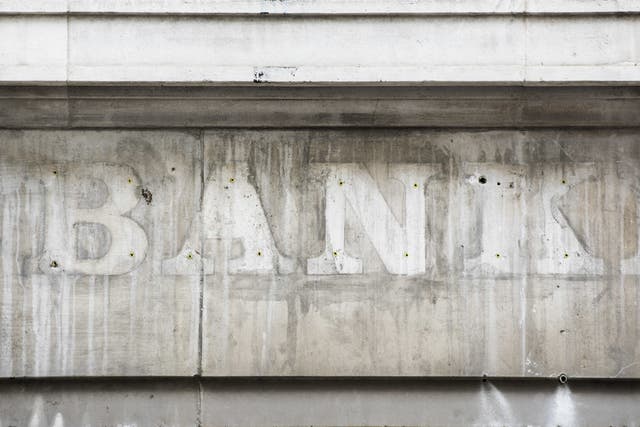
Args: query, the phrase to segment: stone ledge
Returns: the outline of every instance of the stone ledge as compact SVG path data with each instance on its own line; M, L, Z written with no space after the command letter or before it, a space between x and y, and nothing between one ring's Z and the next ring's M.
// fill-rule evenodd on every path
M627 86L605 87L598 86L580 87L378 86L322 86L253 84L234 86L165 86L149 85L123 86L0 86L0 128L185 128L252 127L363 127L508 128L581 127L640 127L640 87Z
M473 15L484 14L488 15L511 14L589 14L640 13L640 4L633 0L582 1L578 0L514 0L499 2L492 0L420 0L416 1L398 0L335 0L331 1L295 0L275 1L259 0L205 0L195 1L173 0L146 0L133 2L124 0L109 1L101 0L34 0L26 2L21 0L1 0L0 5L0 13L9 14L54 14L65 13L80 14L85 13L108 14L196 14L200 15L215 14L301 14L309 15L318 14L353 14L360 15L383 14L460 14Z

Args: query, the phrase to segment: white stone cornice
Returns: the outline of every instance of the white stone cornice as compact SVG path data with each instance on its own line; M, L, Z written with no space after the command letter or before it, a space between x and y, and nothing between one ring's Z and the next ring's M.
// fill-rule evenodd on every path
M27 0L0 0L0 13L11 14L50 14L69 13L82 14L86 13L127 14L309 14L354 14L359 15L378 14L576 14L640 13L640 2L636 0L437 0L283 0L279 1L267 0Z
M80 15L76 16L0 15L0 82L11 83L51 82L132 82L237 83L266 82L289 83L407 83L446 84L455 83L524 84L587 83L604 84L635 83L640 81L640 15L486 16L357 16L210 16Z

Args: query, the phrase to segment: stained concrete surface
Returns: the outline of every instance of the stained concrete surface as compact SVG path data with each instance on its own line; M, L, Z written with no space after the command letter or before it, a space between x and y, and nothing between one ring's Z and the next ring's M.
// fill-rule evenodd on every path
M30 376L121 375L193 375L197 372L200 285L198 277L161 275L161 261L175 251L188 226L185 220L198 210L200 175L200 143L192 134L180 132L22 132L2 132L0 159L1 276L0 313L0 375L4 377ZM147 203L142 194L144 188L154 194L151 203Z
M222 376L556 376L563 371L571 377L637 377L638 285L638 141L634 130L541 131L330 130L229 130L189 131L2 131L2 201L2 292L0 296L1 376L201 375Z
M103 129L180 128L306 128L361 127L411 128L417 127L444 128L636 128L640 125L640 88L633 86L485 86L381 84L342 84L338 86L315 84L286 85L280 84L247 83L218 85L165 85L117 84L101 85L79 84L0 86L0 127L10 129L72 129L99 128Z
M568 385L559 385L556 381L524 380L518 381L492 379L484 383L480 379L384 380L325 379L285 380L138 379L132 380L111 379L74 379L18 380L0 382L0 423L3 427L18 426L38 426L57 427L83 425L90 426L230 426L265 425L300 426L304 425L365 426L398 425L488 425L637 426L640 418L640 388L636 381L605 382L570 381Z
M562 132L303 131L220 131L205 133L206 175L213 179L229 179L231 165L248 163L249 179L258 192L274 242L280 254L299 260L296 271L278 272L279 264L259 275L227 274L223 260L217 274L205 276L205 297L203 373L215 375L446 375L553 376L565 371L571 376L636 376L638 279L637 220L638 144L634 132ZM424 192L425 228L410 229L405 244L410 245L412 233L425 233L424 272L390 273L407 259L396 249L389 255L392 239L403 232L390 220L383 224L367 223L388 214L403 223L417 203L410 192ZM357 188L344 206L329 204L331 179L347 188L352 184L345 168L341 177L324 170L349 165L375 181ZM311 275L309 259L323 255L327 239L332 239L337 271ZM409 174L415 164L430 167L405 183L393 178L397 166ZM340 271L345 258L358 257L363 271L356 274ZM336 222L346 224L340 239L326 232ZM220 212L205 192L203 211ZM385 202L376 202L376 185ZM226 258L222 247L216 258Z

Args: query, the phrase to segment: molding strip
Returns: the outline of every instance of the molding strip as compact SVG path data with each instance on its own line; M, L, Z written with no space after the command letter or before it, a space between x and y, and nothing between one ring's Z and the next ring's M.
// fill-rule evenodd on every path
M58 14L62 13L81 14L149 14L174 15L187 14L210 15L263 14L339 15L402 14L421 14L446 15L450 14L471 15L538 14L591 14L640 13L640 3L633 0L607 0L595 1L573 0L510 0L506 1L482 0L333 0L326 1L310 0L283 0L279 1L259 0L198 0L194 1L174 0L143 0L133 2L129 0L0 0L0 14Z
M525 128L582 127L640 127L640 87L629 86L623 87L550 87L408 86L286 86L255 84L231 86L0 86L0 129L41 128L198 128L245 127L251 128L342 127Z

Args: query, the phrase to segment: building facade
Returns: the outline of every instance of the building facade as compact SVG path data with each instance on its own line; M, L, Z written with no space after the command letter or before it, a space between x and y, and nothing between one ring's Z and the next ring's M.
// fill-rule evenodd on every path
M640 324L640 133L640 3L635 1L463 0L247 0L0 1L0 426L427 425L637 425L640 421Z

